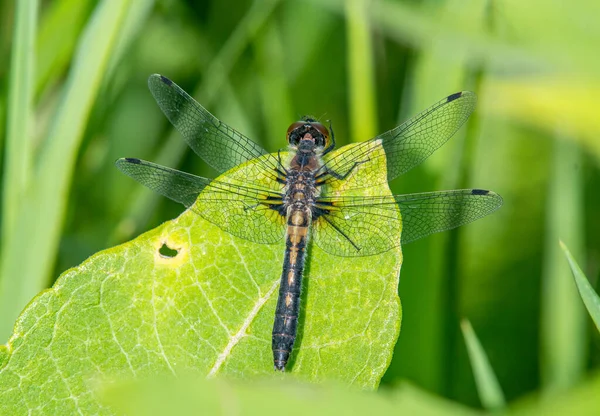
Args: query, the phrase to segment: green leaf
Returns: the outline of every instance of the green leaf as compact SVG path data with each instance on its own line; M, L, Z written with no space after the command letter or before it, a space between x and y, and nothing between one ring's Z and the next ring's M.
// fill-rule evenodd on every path
M566 256L581 297L591 317L600 332L600 297L595 292L592 286L564 243L560 240L560 245Z
M213 381L195 380L181 381L161 380L147 380L139 383L120 383L105 390L103 394L107 401L124 414L131 415L156 415L175 414L179 415L198 414L230 414L257 415L330 415L334 414L353 415L399 415L440 416L459 415L464 416L481 414L468 408L434 396L409 385L404 384L392 391L382 389L378 393L355 391L337 386L311 386L298 383L266 381L255 383L232 382L224 380Z
M293 377L308 381L337 380L345 384L368 389L375 389L389 364L399 331L401 313L397 291L398 278L402 255L399 248L377 256L363 257L337 257L324 252L314 245L310 247L303 296L298 338L292 358L290 374L274 374L271 347L271 334L285 242L272 245L260 245L236 238L188 210L175 220L166 223L128 243L97 254L60 277L53 288L37 296L20 316L8 346L9 356L0 372L0 414L23 414L32 409L41 410L41 414L107 413L92 390L98 378L147 377L158 373L187 374L249 378L255 376ZM361 181L364 173L382 167L370 161L347 180ZM373 194L390 194L386 184L363 191ZM222 176L222 181L246 168L242 164ZM178 251L176 255L164 255L163 245ZM387 171L378 169L384 184Z
M9 357L9 352L7 346L3 345L1 346L0 347L0 369L4 367L5 364Z
M461 322L461 327L467 348L480 399L484 408L490 410L498 410L503 409L506 405L505 398L497 378L484 350L479 341L469 321L464 318Z

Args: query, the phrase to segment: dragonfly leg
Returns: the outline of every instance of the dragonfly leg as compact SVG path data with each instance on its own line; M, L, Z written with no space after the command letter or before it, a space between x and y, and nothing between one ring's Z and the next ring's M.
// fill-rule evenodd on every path
M278 167L276 170L278 173L284 176L286 176L290 173L289 172L285 167L282 162L281 157L281 149L279 149L278 152Z
M328 120L329 125L329 129L331 136L331 144L323 151L323 155L325 155L331 151L335 148L335 141L334 132L332 126L331 120Z
M246 211L257 208L260 204L261 205L260 203L256 203L256 204L249 205L245 205L243 209L245 210L243 211Z
M289 172L284 166L281 159L281 154L280 156L281 149L279 149L278 152L278 168L274 169L277 175L278 176L274 179L278 182L282 184L286 184L287 183L286 179L289 173Z
M244 203L244 207L243 210L246 211L253 210L261 206L278 212L280 215L285 216L286 212L286 207L284 203L283 205L283 200L279 198L274 198L269 200L265 200L254 204L250 204Z
M328 223L342 236L355 248L358 253L361 249L350 237L335 224L327 217L328 216L324 214L323 219Z
M347 178L354 169L359 165L367 161L359 161L354 163L349 170L342 174L334 171L325 166L325 168L323 172L315 177L315 186L319 186L325 184L327 180L326 176L329 175L334 178L339 180L343 180Z

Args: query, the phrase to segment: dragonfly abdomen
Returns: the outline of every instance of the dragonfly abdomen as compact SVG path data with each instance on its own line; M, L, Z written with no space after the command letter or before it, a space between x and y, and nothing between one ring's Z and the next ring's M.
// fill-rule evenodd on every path
M287 217L286 248L273 330L272 337L272 346L274 358L274 366L276 370L284 371L295 342L300 305L300 299L302 280L306 256L306 249L308 241L308 235L311 218L310 210L304 207L290 207Z

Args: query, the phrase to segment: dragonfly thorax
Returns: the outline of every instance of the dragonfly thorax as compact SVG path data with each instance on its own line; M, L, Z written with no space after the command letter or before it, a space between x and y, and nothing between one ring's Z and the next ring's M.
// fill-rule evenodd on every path
M314 174L311 172L302 172L291 170L288 175L286 187L284 188L283 205L284 213L288 207L294 207L297 209L306 208L304 207L312 208L315 202L315 198L320 194L315 184Z

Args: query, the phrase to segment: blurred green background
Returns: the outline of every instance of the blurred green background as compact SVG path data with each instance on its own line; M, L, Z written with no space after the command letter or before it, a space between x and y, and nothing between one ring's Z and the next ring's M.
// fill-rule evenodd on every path
M432 392L475 407L480 405L459 324L461 317L470 319L509 402L534 392L549 396L581 384L600 366L600 337L583 308L558 241L564 241L595 286L600 269L600 53L599 2L591 0L578 2L498 0L395 1L371 0L220 0L94 1L86 0L0 2L0 145L2 188L0 274L0 339L7 341L17 314L36 293L52 284L58 275L96 252L129 239L181 213L184 208L152 193L118 172L112 163L120 156L138 157L204 176L216 174L188 149L160 112L145 84L150 73L162 73L178 83L216 116L270 150L283 148L287 125L307 113L332 122L339 144L367 139L396 125L447 95L460 90L475 90L481 101L466 127L425 163L391 184L394 194L469 187L492 189L505 197L503 209L477 223L405 246L400 288L404 318L394 358L381 384L391 386L406 379Z

